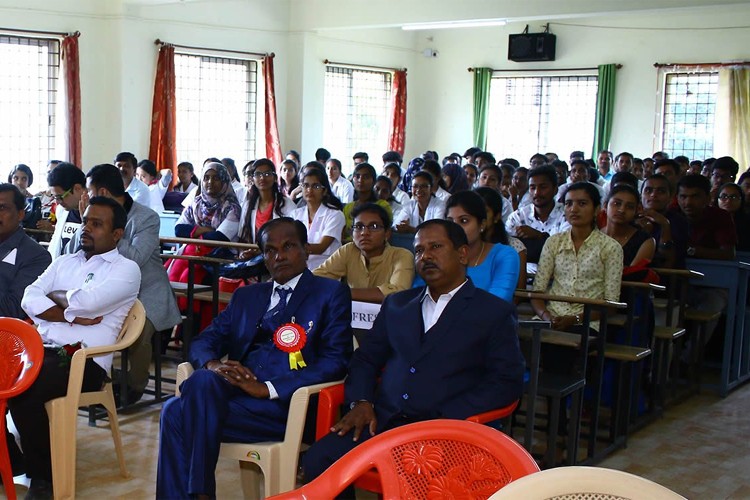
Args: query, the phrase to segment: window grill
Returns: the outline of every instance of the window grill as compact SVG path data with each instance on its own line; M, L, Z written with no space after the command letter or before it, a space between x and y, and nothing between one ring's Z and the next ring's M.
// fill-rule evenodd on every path
M258 61L190 54L175 54L176 100L176 145L178 161L190 161L198 165L210 156L233 158L239 166L256 157L257 83Z
M335 157L340 159L345 173L350 173L352 164L350 160L354 153L360 151L366 152L372 157L381 156L387 149L392 74L388 72L356 69L329 65L326 69L324 103L324 145Z
M518 159L522 165L535 153L556 152L562 157L574 150L588 150L593 141L598 81L596 76L580 76L493 77L491 81L487 148L498 158L511 157Z
M661 149L669 152L671 156L684 155L691 159L703 159L713 156L714 128L719 78L718 71L701 71L699 72L682 72L666 73L665 78L662 123Z
M3 168L9 170L12 165L23 163L30 167L38 179L46 179L46 166L49 160L56 158L57 144L55 139L62 134L56 133L57 122L56 115L58 82L60 63L60 41L55 39L36 38L7 35L1 35L0 41L0 114L3 118L0 122L0 154L3 160Z

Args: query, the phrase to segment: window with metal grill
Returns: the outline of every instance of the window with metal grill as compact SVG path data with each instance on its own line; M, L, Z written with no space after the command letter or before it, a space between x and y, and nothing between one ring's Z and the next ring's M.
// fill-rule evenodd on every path
M178 161L190 161L198 167L205 159L212 156L233 158L240 167L247 161L256 157L257 77L258 62L254 60L246 60L190 54L175 53L176 103L176 144Z
M388 148L389 116L392 74L388 72L356 69L338 66L327 66L325 80L324 103L324 147L329 150L334 157L340 159L345 175L351 173L353 167L352 156L359 151L367 152L372 157L380 157Z
M665 73L661 142L661 149L669 152L671 157L684 155L691 159L704 159L713 156L715 114L719 80L719 71L699 71Z
M60 42L55 39L36 38L0 35L0 117L0 151L3 163L2 181L12 165L20 163L29 165L38 180L30 190L34 192L44 185L48 160L62 156L64 146L59 141L63 135L57 130L56 109L58 98L58 77L60 62Z
M487 149L493 153L498 160L507 157L516 158L524 167L532 155L538 152L554 152L564 159L573 150L589 150L593 141L598 81L597 76L576 75L572 76L547 76L493 77L491 81L487 138Z

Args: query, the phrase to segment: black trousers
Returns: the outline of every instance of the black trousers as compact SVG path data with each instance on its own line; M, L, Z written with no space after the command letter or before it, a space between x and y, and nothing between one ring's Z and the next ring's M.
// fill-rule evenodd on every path
M14 422L19 433L25 468L27 477L52 481L49 422L44 404L48 401L66 395L70 369L69 363L63 366L56 349L45 349L44 360L38 378L27 391L15 398L9 400L8 405ZM85 367L82 388L83 392L100 390L107 373L91 359L87 359Z

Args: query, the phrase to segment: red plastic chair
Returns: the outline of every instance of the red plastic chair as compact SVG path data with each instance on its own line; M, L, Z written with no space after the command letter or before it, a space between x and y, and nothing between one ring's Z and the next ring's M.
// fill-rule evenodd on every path
M501 432L480 424L464 421L439 419L402 426L372 437L348 453L312 482L296 490L271 498L278 499L303 499L332 498L373 468L377 470L381 480L384 499L431 498L486 498L510 482L540 470L535 461L522 446Z
M344 383L323 389L319 394L316 424L316 442L330 432L330 428L335 424L339 407L344 403ZM474 423L483 424L504 418L509 417L519 404L518 400L508 406L468 417L466 420ZM381 480L376 471L369 471L358 478L355 484L357 488L377 493L382 493Z
M38 376L42 363L44 352L42 341L38 331L31 325L19 319L0 317L0 423L2 427L0 431L0 473L8 500L16 500L15 489L6 439L6 420L7 400L16 396L28 389Z

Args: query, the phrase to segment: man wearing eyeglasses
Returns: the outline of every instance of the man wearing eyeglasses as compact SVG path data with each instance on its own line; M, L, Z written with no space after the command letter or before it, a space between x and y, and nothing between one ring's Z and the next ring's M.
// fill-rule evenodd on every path
M47 181L52 195L57 206L55 213L56 219L55 229L48 249L53 259L63 254L74 253L76 249L69 248L68 244L80 226L82 221L78 208L81 197L86 191L86 181L84 172L72 163L63 162L49 172Z
M390 217L384 208L374 203L366 203L355 207L352 211L353 222L352 229L353 242L348 243L341 247L313 271L314 275L339 280L344 278L346 283L350 286L353 300L381 303L387 295L410 288L414 277L414 269L413 254L404 248L392 247L388 243L391 233L391 222Z

